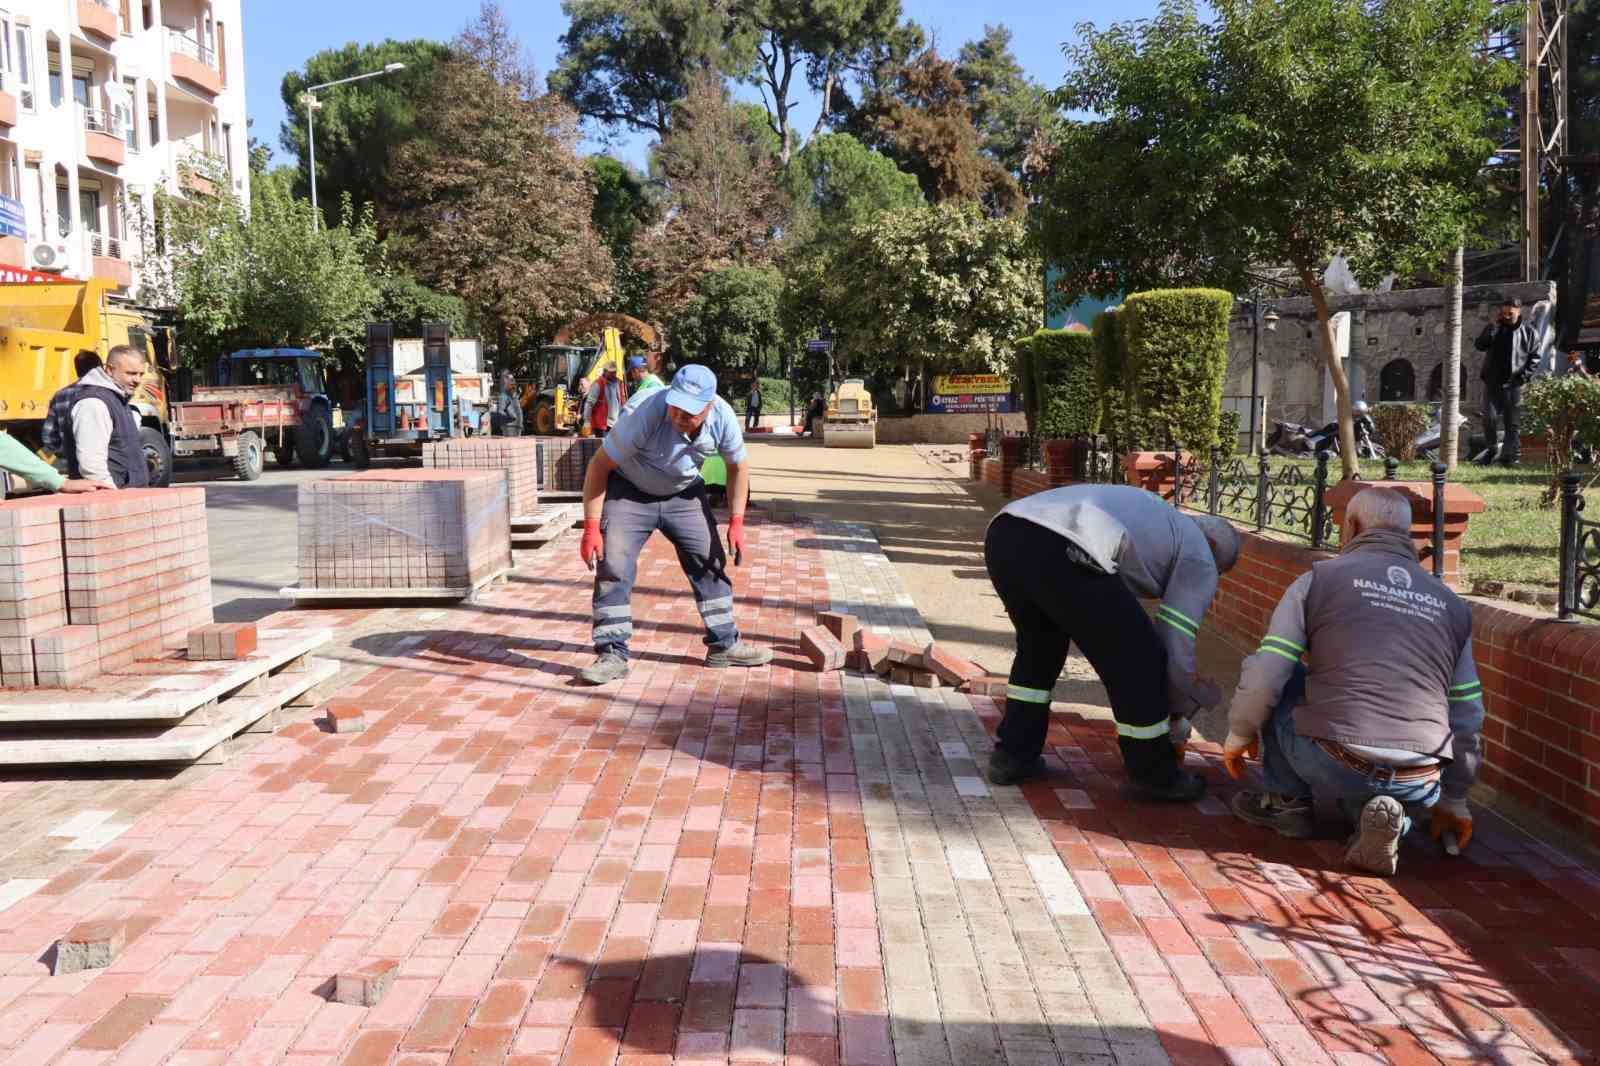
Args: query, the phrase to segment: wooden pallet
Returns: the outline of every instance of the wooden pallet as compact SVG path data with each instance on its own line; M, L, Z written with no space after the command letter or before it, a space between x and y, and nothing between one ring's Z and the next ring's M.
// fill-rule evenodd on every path
M180 720L199 709L227 698L260 677L276 673L329 641L331 630L260 630L257 649L248 659L237 661L189 661L183 651L170 652L161 658L142 661L120 670L100 675L83 688L64 690L0 690L0 727L34 724L54 725L64 722L147 722Z
M543 504L534 514L513 519L511 525L511 542L514 549L537 548L557 538L565 531L581 520L582 508L580 503Z
M279 590L280 597L299 603L370 601L402 602L423 601L466 601L490 584L504 583L511 569L505 568L483 578L469 586L385 588L359 588L337 589L286 587Z
M312 706L320 700L319 688L338 674L339 663L302 654L269 669L260 669L241 685L193 709L177 721L136 721L126 716L102 721L16 727L0 732L0 767L169 763L219 763L227 760L241 738L274 733L287 717L287 708Z

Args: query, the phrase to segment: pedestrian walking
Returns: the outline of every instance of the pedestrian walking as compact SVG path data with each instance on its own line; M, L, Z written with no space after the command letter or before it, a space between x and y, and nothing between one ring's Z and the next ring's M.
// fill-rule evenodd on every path
M716 394L716 376L706 367L692 364L679 369L668 388L651 390L620 420L590 462L584 484L584 526L579 557L596 572L593 596L593 642L597 660L582 671L583 680L598 685L626 677L629 667L629 641L632 635L631 596L640 554L651 535L659 530L675 547L704 625L708 667L756 667L771 661L771 652L742 640L734 620L732 584L725 571L730 550L738 564L745 544L744 522L748 493L745 445L735 411ZM727 467L729 516L726 552L719 536L700 467L713 455L721 456Z
M51 399L43 430L47 448L67 459L69 477L97 482L114 488L137 488L149 486L149 469L131 400L145 372L145 359L138 349L121 344L109 350L104 366L90 369L79 381L58 391Z
M1531 323L1523 322L1520 301L1508 298L1501 303L1494 318L1488 322L1475 342L1475 349L1486 354L1480 377L1486 387L1484 420L1487 449L1477 461L1481 466L1497 462L1508 467L1520 462L1520 404L1522 387L1535 372L1540 355L1537 332Z
M763 407L763 396L758 377L752 381L746 401L746 432L758 428Z
M1224 519L1180 511L1152 492L1129 486L1084 485L1053 489L1012 502L990 523L985 540L986 569L1016 632L1016 655L1010 672L1006 704L990 766L990 780L999 786L1020 783L1037 772L1049 725L1051 694L1074 641L1107 689L1132 794L1149 800L1191 802L1203 795L1205 780L1180 768L1175 744L1187 741L1191 715L1220 701L1218 686L1197 674L1195 640L1218 585L1218 576L1232 567L1240 549L1237 531ZM1139 597L1161 600L1152 621Z

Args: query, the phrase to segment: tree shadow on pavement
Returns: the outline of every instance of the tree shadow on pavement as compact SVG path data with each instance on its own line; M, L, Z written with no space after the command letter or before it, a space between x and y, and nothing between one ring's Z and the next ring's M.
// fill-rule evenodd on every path
M605 950L597 960L559 953L548 958L532 1000L578 999L565 1062L585 1053L608 1062L614 1054L717 1061L783 1061L801 1066L898 1062L907 1066L962 1066L978 1062L1157 1063L1221 1062L1216 1047L1201 1026L1096 1024L1084 989L1039 988L1043 1002L1015 1009L1033 1017L1009 1017L1006 1002L988 1003L979 966L926 969L921 979L895 995L915 1008L890 1011L882 964L835 968L833 943L796 944L790 964L733 943L702 943L697 950L650 955L643 939ZM878 936L875 928L837 929L839 936ZM938 976L948 983L941 997ZM1012 1003L1035 998L1014 995Z

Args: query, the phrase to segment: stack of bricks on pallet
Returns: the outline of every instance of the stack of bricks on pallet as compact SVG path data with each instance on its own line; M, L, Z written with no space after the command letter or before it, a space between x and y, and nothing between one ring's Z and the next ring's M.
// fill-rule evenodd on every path
M818 624L801 630L801 650L819 671L831 671L845 667L890 678L892 682L930 688L950 685L987 695L992 680L980 666L950 653L931 643L922 648L903 642L891 640L861 627L855 616L837 612L824 612L818 615Z
M258 648L258 630L254 623L224 623L200 626L189 631L187 659L194 661L230 661L246 659Z
M301 484L298 498L300 587L306 590L473 588L511 566L505 471L414 469L371 472Z
M16 500L0 504L0 684L7 688L72 687L186 644L189 629L212 622L209 557L204 498L202 489L148 489Z
M538 437L538 468L539 485L544 491L566 493L581 492L589 461L602 445L600 438L562 437Z
M506 470L508 482L509 513L513 520L531 516L536 512L538 504L538 443L531 438L473 437L428 443L423 446L423 467L432 469Z

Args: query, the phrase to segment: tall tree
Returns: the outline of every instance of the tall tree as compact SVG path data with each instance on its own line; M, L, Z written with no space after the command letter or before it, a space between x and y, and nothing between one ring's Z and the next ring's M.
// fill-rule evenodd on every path
M563 0L562 9L570 21L549 85L585 117L612 129L624 127L665 137L671 132L674 105L687 95L690 81L699 73L744 74L754 61L754 43L749 21L735 16L731 0Z
M783 177L796 210L798 229L814 228L835 231L868 221L882 213L920 205L925 201L916 177L899 169L891 158L869 148L848 134L822 134L803 147Z
M965 96L973 121L982 138L982 151L1020 178L1036 138L1049 135L1060 121L1047 89L1027 76L1011 49L1012 31L1003 25L985 26L984 37L963 45L956 59L955 75L965 88Z
M787 335L779 310L783 280L778 271L769 267L728 266L712 271L699 279L696 293L685 301L670 320L667 331L677 363L700 362L712 367L725 380L732 380L726 371L762 372L771 367L784 349Z
M161 223L158 237L152 224L146 238L173 254L148 257L142 267L148 298L176 308L191 354L207 358L241 347L294 345L327 350L353 343L379 299L379 286L385 267L370 207L358 215L344 196L337 224L313 229L310 203L292 195L293 169L282 167L252 180L249 210L231 195L179 197L160 190L154 210ZM224 173L202 173L227 190Z
M1015 340L1036 329L1042 315L1041 265L1023 222L1016 218L989 219L971 202L938 204L896 211L853 226L820 295L824 314L834 330L839 356L857 369L915 366L938 370L987 370L1010 373L1015 361Z
M983 136L975 125L967 99L967 90L957 74L956 65L929 48L898 68L884 86L873 90L857 117L867 140L896 159L901 168L917 176L925 194L933 201L979 201L995 213L1011 213L1025 206L1020 185L1004 166L982 153Z
M1192 0L1166 0L1156 18L1099 32L1084 26L1082 43L1070 51L1077 67L1058 96L1060 105L1104 116L1065 131L1036 218L1046 254L1070 291L1106 295L1176 282L1204 282L1240 291L1252 263L1287 263L1309 293L1318 313L1319 343L1338 398L1342 459L1347 476L1357 471L1348 382L1333 346L1329 304L1319 274L1335 254L1346 254L1364 282L1434 268L1462 234L1478 232L1486 198L1479 171L1495 146L1484 134L1513 72L1475 53L1493 18L1491 0L1215 0L1215 21L1203 22Z
M460 297L505 352L512 337L540 330L600 303L609 295L612 273L610 254L592 222L593 188L588 167L575 153L579 138L576 114L555 96L537 92L537 81L497 7L486 2L478 20L456 40L454 54L437 68L436 104L419 119L420 137L402 149L394 177L399 199L392 220L421 279L439 291Z
M861 57L886 40L894 31L900 16L900 0L750 0L737 15L748 23L755 46L755 61L747 78L760 87L769 123L780 142L779 163L787 167L797 140L790 115L797 105L798 75L823 97L819 128L827 113L832 90L841 72L861 62Z
M652 170L662 188L661 220L640 236L641 263L655 275L654 301L673 310L692 294L698 277L732 264L763 265L774 257L786 214L785 199L776 181L776 163L761 135L766 131L752 123L747 112L732 104L721 77L706 72L691 80L687 96L675 108L672 133L657 147L652 160Z
M288 116L280 131L280 145L297 160L296 195L306 195L309 185L308 122L302 97L306 87L378 70L392 63L405 63L405 70L343 85L319 94L315 121L318 195L328 224L337 222L342 197L347 193L358 211L370 204L382 211L386 206L388 171L400 147L416 137L418 111L430 105L435 65L449 53L447 45L425 40L389 41L367 45L350 44L314 54L301 69L285 74L279 91Z
M655 220L657 211L647 180L625 163L607 155L592 155L587 160L595 190L591 220L610 251L614 268L613 294L607 309L640 316L645 315L651 277L636 260L635 245L638 234Z

